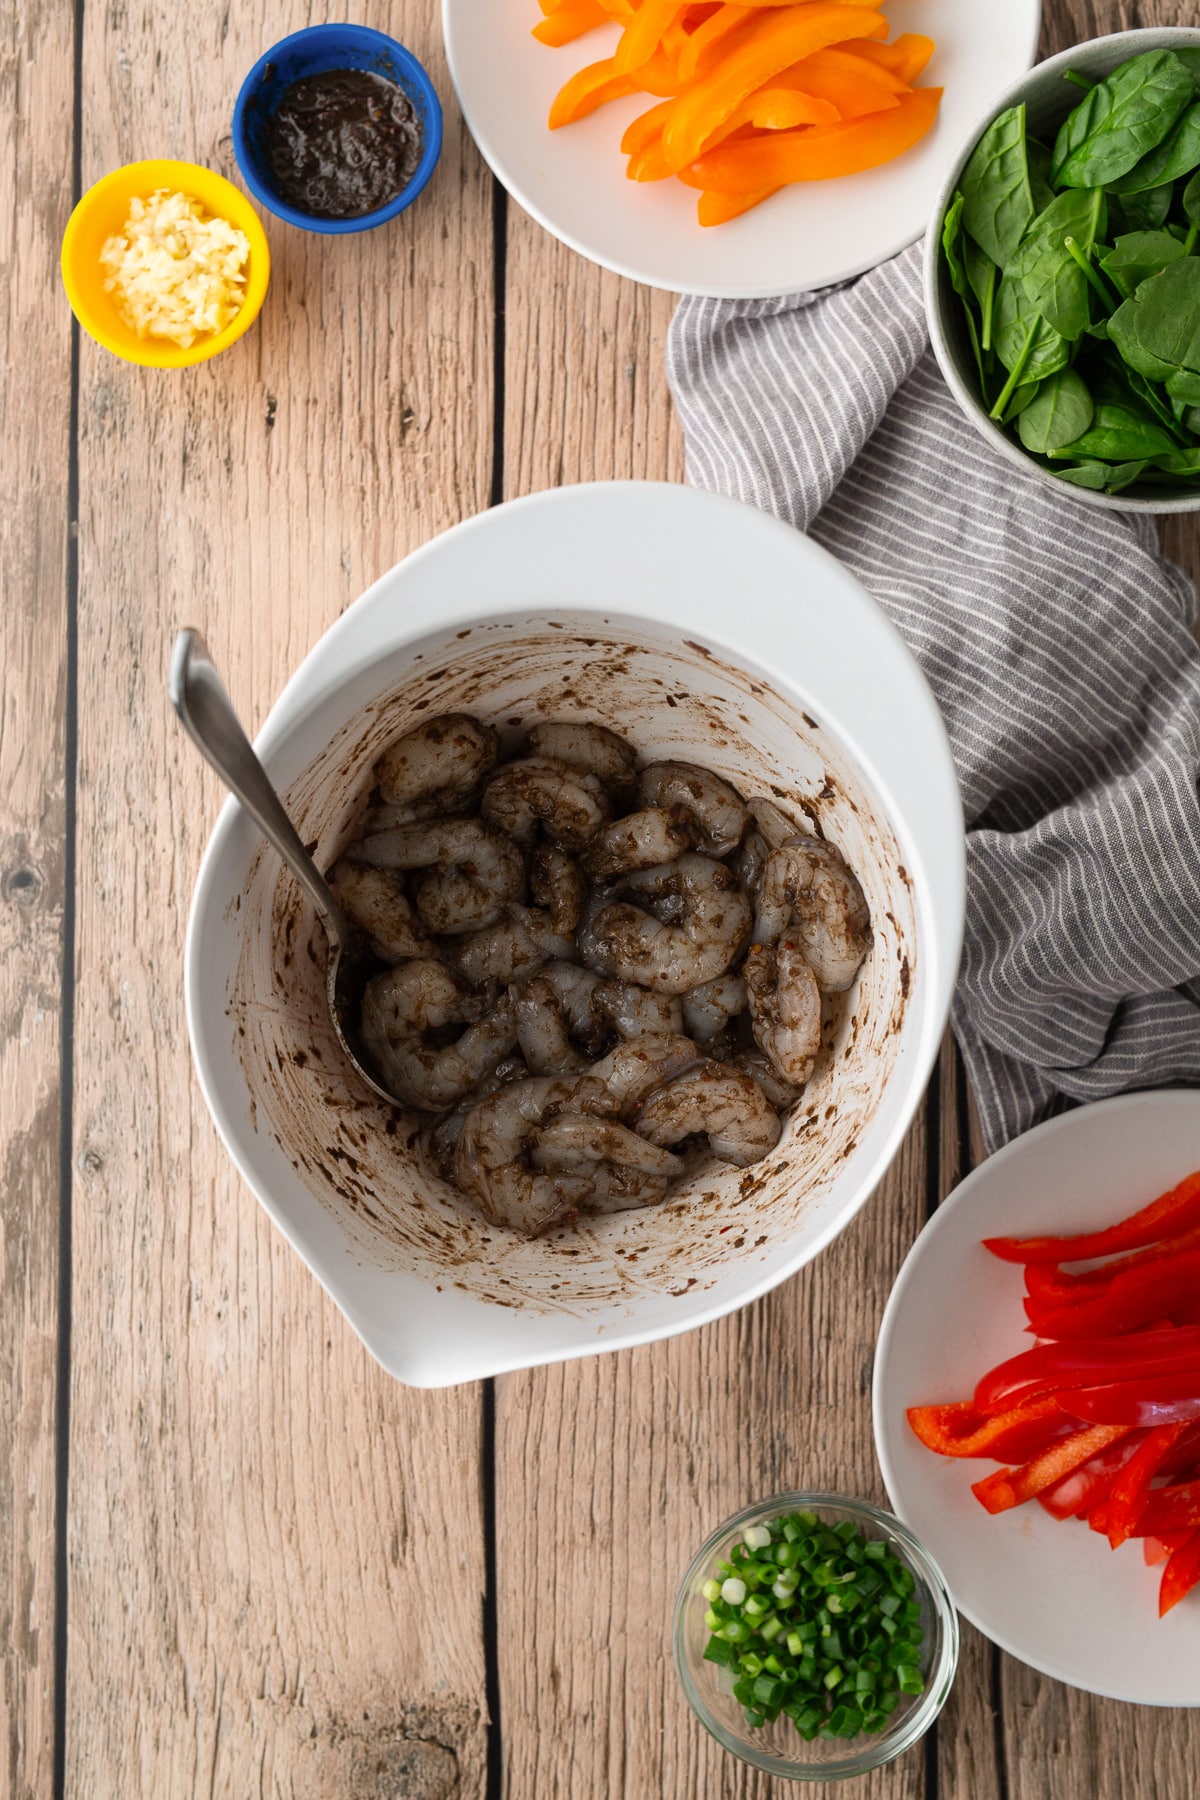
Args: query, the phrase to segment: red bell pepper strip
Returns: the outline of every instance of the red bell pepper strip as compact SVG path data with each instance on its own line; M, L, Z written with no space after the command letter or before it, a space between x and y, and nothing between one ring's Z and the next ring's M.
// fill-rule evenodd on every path
M1161 1537L1148 1536L1142 1540L1144 1560L1147 1566L1153 1567L1165 1562L1174 1551L1187 1541L1192 1534L1187 1532L1167 1534Z
M1182 1424L1169 1424L1152 1429L1140 1440L1134 1453L1118 1474L1108 1496L1107 1534L1111 1548L1116 1549L1130 1537L1150 1490L1150 1484L1164 1460L1188 1429Z
M1128 1432L1129 1427L1098 1425L1076 1433L1056 1444L1017 1469L1000 1469L972 1485L972 1491L989 1513L997 1513L1021 1504L1053 1485Z
M1071 1274L1053 1265L1030 1265L1027 1271L1027 1287L1029 1287L1028 1274L1033 1268L1051 1271L1055 1278L1055 1292L1070 1292L1103 1285L1112 1277L1130 1270L1161 1262L1200 1249L1200 1227L1194 1227L1173 1237L1107 1261L1075 1274Z
M1200 1479L1152 1491L1131 1535L1163 1537L1171 1533L1200 1528Z
M1114 1484L1140 1447L1141 1435L1132 1431L1129 1435L1107 1446L1088 1461L1036 1496L1039 1503L1052 1517L1060 1520L1087 1516L1104 1501L1110 1504Z
M1200 1372L1192 1370L1175 1375L1161 1375L1080 1388L1060 1390L1058 1398L1063 1410L1082 1420L1100 1424L1121 1424L1140 1427L1151 1427L1200 1420Z
M1073 1292L1069 1300L1053 1301L1025 1299L1026 1315L1040 1337L1073 1339L1125 1334L1172 1315L1175 1306L1194 1304L1200 1291L1200 1249L1168 1261L1125 1272L1104 1285L1081 1293Z
M983 1240L985 1247L1002 1260L1029 1264L1087 1260L1138 1248L1200 1224L1200 1170L1148 1205L1111 1227L1095 1232L1066 1237L992 1238Z
M1196 1530L1185 1543L1173 1551L1165 1567L1160 1588L1159 1617L1163 1616L1200 1582L1200 1530Z
M1083 1339L1039 1345L996 1366L976 1385L973 1402L984 1416L1001 1412L1037 1395L1054 1392L1062 1388L1092 1387L1109 1380L1123 1381L1200 1368L1200 1329L1168 1329L1107 1338Z
M907 1413L908 1423L923 1444L941 1455L968 1458L989 1457L1003 1461L1028 1459L1042 1450L1058 1437L1074 1433L1077 1427L1065 1417L1052 1396L1036 1399L989 1418L982 1417L972 1401L910 1408Z

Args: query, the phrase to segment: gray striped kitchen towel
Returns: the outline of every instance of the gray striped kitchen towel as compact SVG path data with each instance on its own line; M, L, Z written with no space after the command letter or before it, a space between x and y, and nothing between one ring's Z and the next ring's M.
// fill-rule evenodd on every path
M1101 510L1046 487L995 459L948 393L927 343L918 246L854 282L816 295L738 302L683 298L670 327L666 369L685 433L690 480L767 509L819 541L849 567L885 608L924 667L948 724L969 831L966 941L953 1015L990 1150L1065 1105L1131 1088L1200 1081L1200 655L1192 634L1197 596L1180 571L1160 557L1152 519Z

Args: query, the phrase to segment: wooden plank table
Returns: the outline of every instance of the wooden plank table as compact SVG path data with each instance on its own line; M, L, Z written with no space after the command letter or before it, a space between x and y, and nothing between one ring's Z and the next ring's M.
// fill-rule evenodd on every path
M949 1051L895 1168L850 1230L803 1275L736 1317L671 1342L442 1393L411 1393L383 1376L275 1232L224 1156L190 1073L179 979L188 895L221 794L167 714L163 676L175 627L202 623L244 716L257 721L310 644L371 580L427 537L496 500L561 482L626 475L681 479L683 458L661 371L671 300L603 274L547 237L497 189L461 126L446 77L435 0L364 0L358 16L409 41L448 100L446 147L431 195L391 230L333 242L269 225L274 278L261 324L233 353L181 376L124 366L71 329L55 266L73 195L119 162L164 153L233 169L228 117L240 78L265 45L322 14L294 0L190 8L159 0L8 0L0 27L0 276L6 348L0 380L3 713L0 725L0 1051L3 1151L0 1467L0 1795L19 1797L317 1796L317 1800L678 1800L697 1794L756 1800L788 1791L728 1760L689 1717L670 1668L664 1634L682 1550L737 1504L795 1482L882 1495L870 1437L869 1374L881 1308L904 1249L971 1159L967 1096ZM1200 1715L1099 1703L1031 1673L968 1630L955 1694L926 1745L858 1788L871 1798L1190 1800L1200 1781ZM1193 18L1184 0L1049 0L1042 52L1119 27ZM1194 529L1175 525L1168 546L1196 571Z

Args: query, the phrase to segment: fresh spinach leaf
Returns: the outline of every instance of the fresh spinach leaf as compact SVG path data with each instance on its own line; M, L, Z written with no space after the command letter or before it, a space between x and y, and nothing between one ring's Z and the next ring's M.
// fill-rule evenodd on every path
M1005 409L1000 423L1006 425L1015 421L1032 402L1042 385L1038 380L1021 383L1015 388Z
M1112 494L1120 492L1127 488L1142 476L1147 466L1146 459L1139 459L1117 465L1110 470L1109 478L1105 485L1105 491Z
M1188 223L1193 226L1200 227L1200 171L1186 184L1181 197L1181 206Z
M972 153L960 179L964 201L963 223L966 231L1000 269L1004 269L1035 213L1026 149L1026 110L1023 104L1003 112L992 122Z
M1139 285L1132 297L1124 301L1110 319L1110 338L1128 365L1153 379L1165 380L1176 367L1200 371L1200 257L1182 256Z
M1147 229L1157 229L1165 223L1169 214L1174 190L1174 183L1166 183L1161 186L1136 193L1116 195L1109 189L1109 221L1114 233Z
M1026 138L1026 149L1030 186L1035 213L1041 213L1054 197L1054 191L1050 178L1052 155L1050 148L1034 138Z
M1092 490L1103 491L1107 484L1110 474L1109 465L1096 461L1087 461L1074 466L1056 467L1053 471L1061 481Z
M1071 112L1060 129L1054 148L1052 178L1059 187L1094 187L1119 179L1162 142L1196 92L1188 68L1169 50L1145 52L1118 66Z
M964 201L961 191L957 191L943 221L942 242L943 253L953 288L961 301L968 336L980 381L981 391L986 390L986 378L978 328L972 307L962 259L962 251L966 241L961 224Z
M1095 407L1091 426L1055 453L1078 458L1094 458L1122 462L1140 458L1148 459L1171 455L1177 448L1172 438L1162 426L1144 416L1140 411L1112 401L1101 401Z
M1018 417L1018 435L1026 449L1043 454L1062 449L1081 437L1093 424L1093 403L1085 383L1076 371L1067 367L1040 383L1035 395Z
M1006 271L1022 280L1029 298L1045 320L1062 336L1073 342L1086 330L1090 317L1088 276L1064 243L1069 235L1085 252L1106 227L1105 197L1101 189L1071 189L1061 194L1030 225Z
M1149 411L1167 430L1174 437L1178 435L1178 421L1174 415L1168 398L1161 386L1147 377L1123 364L1122 366L1128 390L1134 397L1136 403Z
M1167 378L1166 385L1167 392L1172 400L1181 402L1188 406L1200 406L1200 375L1191 370L1181 369L1175 371Z
M1178 260L1184 253L1183 244L1167 230L1131 232L1118 237L1112 251L1101 260L1101 267L1124 297L1128 298L1142 281L1157 273L1169 263Z
M1200 48L1182 47L1175 50L1175 54L1187 69L1193 81L1196 91L1200 95Z
M1117 178L1111 189L1118 194L1131 194L1153 189L1189 173L1200 165L1200 102L1187 106L1163 141L1145 156L1125 175Z
M1021 381L1027 382L1053 374L1068 363L1070 347L1067 340L1052 328L1031 301L1020 278L1005 274L999 283L993 318L993 342L1000 361L1010 372L1019 369ZM1032 327L1034 333L1025 353Z
M1158 456L1155 461L1157 467L1167 473L1183 476L1200 476L1200 449L1179 450Z

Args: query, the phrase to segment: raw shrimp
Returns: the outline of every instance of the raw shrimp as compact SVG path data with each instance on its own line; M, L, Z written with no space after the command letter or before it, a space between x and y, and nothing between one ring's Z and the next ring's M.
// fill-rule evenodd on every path
M800 945L822 992L841 992L851 985L871 942L869 914L861 886L835 846L816 837L797 834L769 855L758 894L753 940L757 944L770 944L789 931Z
M527 1078L530 1072L519 1054L515 1053L505 1057L449 1111L427 1121L422 1129L421 1146L436 1172L447 1181L453 1181L453 1156L461 1131L470 1112L480 1101L513 1081Z
M420 824L368 837L354 848L354 855L374 867L423 871L414 883L414 901L422 923L433 933L453 934L475 930L500 921L509 902L521 899L525 881L524 861L517 846L501 832L477 819Z
M426 721L391 744L376 763L376 775L384 804L402 810L410 822L465 810L498 758L496 732L465 714L445 714Z
M740 974L726 973L686 993L682 1000L683 1023L688 1034L698 1042L707 1043L718 1036L736 1015L744 1010L747 1004L746 985Z
M573 937L556 934L550 913L511 902L502 920L481 930L449 939L441 947L442 953L466 980L477 988L496 989L529 977L549 960L574 961L578 955Z
M725 1060L752 1078L763 1091L772 1106L781 1111L791 1106L799 1096L801 1089L795 1084L785 1080L774 1068L762 1051L756 1048L743 1048L734 1050Z
M663 761L649 765L639 775L639 795L645 805L653 807L682 806L695 821L700 833L700 848L711 855L724 856L736 848L750 820L744 800L731 785L711 771L683 762Z
M383 960L390 962L429 955L433 946L418 920L399 880L390 871L360 866L343 857L327 874L327 880L336 898L355 924L369 936L373 948Z
M608 1035L592 1009L592 997L599 984L596 974L569 962L551 961L522 988L512 990L518 1042L530 1070L537 1075L564 1075L582 1070L598 1053ZM576 1044L581 1044L590 1055L586 1058Z
M575 859L564 850L554 845L542 844L533 851L530 861L530 891L536 904L549 910L553 931L566 936L572 936L580 922L586 891L583 876Z
M790 936L774 944L751 946L743 966L755 1041L780 1076L800 1089L809 1079L821 1041L821 1000L816 977L799 945Z
M533 846L540 825L549 840L570 851L582 850L612 813L601 781L587 770L547 757L533 757L505 765L489 779L480 804L484 817L525 847Z
M776 803L762 796L755 796L749 800L748 807L754 821L755 828L772 851L805 833Z
M679 1158L614 1120L576 1113L560 1115L533 1133L530 1158L533 1168L586 1177L590 1187L585 1209L592 1212L612 1212L645 1206L664 1198L669 1181L683 1173L684 1166Z
M603 1084L626 1117L632 1116L644 1098L655 1089L704 1059L694 1043L681 1034L644 1034L622 1043L592 1067L591 1076Z
M681 1033L683 1028L683 1009L675 996L656 993L632 983L624 983L610 980L598 984L592 996L592 1010L610 1024L622 1038L627 1040L646 1034Z
M475 1198L491 1223L507 1225L531 1237L574 1215L586 1203L593 1187L588 1175L535 1169L532 1165L533 1138L538 1129L563 1114L614 1115L618 1104L601 1083L585 1075L574 1079L536 1077L512 1082L472 1108L458 1137L454 1158L455 1180L460 1189Z
M616 733L605 727L586 722L540 722L527 733L523 754L549 758L589 770L619 799L631 798L636 778L637 751Z
M689 813L679 806L649 808L626 815L602 827L590 844L582 859L584 868L593 881L609 881L616 877L671 861L694 845L699 833Z
M633 874L613 889L600 891L586 912L577 937L584 962L601 973L669 994L681 994L724 973L738 959L753 925L750 903L732 871L703 854L687 853L671 863Z
M361 1016L363 1040L386 1086L400 1100L421 1110L434 1111L454 1104L514 1048L517 1036L512 1004L506 995L485 1013L486 1001L468 993L440 961L416 958L372 978L365 988ZM455 1042L441 1045L426 1040L457 1024L465 1027Z
M661 1146L675 1145L692 1136L706 1136L714 1155L742 1168L764 1157L777 1143L783 1130L777 1114L753 1078L727 1065L707 1062L682 1074L649 1096L640 1110L636 1127L639 1134Z

